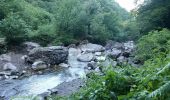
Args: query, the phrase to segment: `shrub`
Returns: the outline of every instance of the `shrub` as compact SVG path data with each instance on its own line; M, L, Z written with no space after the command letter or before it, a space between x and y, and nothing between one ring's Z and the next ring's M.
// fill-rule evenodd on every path
M2 22L0 24L0 30L2 34L6 37L7 44L18 44L26 40L27 39L27 35L29 31L29 28L26 24L24 20L20 18L17 14L13 14L13 12L11 15L6 18L2 20Z
M147 35L144 36L140 39L139 40L137 45L137 49L135 54L137 59L140 59L142 61L146 61L146 60L155 58L159 55L162 56L166 56L170 49L169 47L170 43L169 45L170 41L170 31L168 29L164 29L161 31L155 31L151 32Z

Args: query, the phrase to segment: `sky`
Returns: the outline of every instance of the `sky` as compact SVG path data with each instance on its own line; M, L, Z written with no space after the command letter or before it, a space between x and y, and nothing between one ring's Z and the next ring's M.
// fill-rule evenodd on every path
M129 11L135 8L136 6L134 2L136 1L134 0L114 0L119 3L120 6L124 8L128 11Z

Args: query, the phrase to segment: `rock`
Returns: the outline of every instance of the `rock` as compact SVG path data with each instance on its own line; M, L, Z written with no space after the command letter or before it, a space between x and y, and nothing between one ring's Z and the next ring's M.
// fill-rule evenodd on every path
M64 47L60 46L52 46L50 47L44 47L34 48L34 49L30 51L28 56L29 58L28 60L31 62L36 62L34 61L39 60L45 62L47 64L53 65L57 65L66 61L68 56L68 49Z
M9 79L18 79L20 77L16 76L9 76Z
M48 67L46 63L42 61L37 61L33 63L32 66L33 71L34 70L38 70L47 69Z
M106 49L102 46L97 44L88 43L88 44L81 45L80 47L81 51L90 53L97 52L102 52Z
M122 43L116 42L113 47L114 48L122 50L124 45Z
M7 70L12 71L16 72L17 71L17 67L11 63L6 63L3 67L4 72L5 71L9 71Z
M70 48L76 48L76 45L75 44L71 44L67 47Z
M83 62L89 62L95 59L94 58L94 57L92 53L88 53L86 54L82 54L77 57L77 60Z
M61 67L67 68L70 67L68 64L62 63L58 65Z
M55 95L58 94L58 89L56 88L52 88L54 89L49 89L49 90L51 93L51 95Z
M124 48L125 52L130 53L135 49L135 45L133 41L129 41L123 44L124 46Z
M5 75L10 76L11 74L11 72L9 71L2 71L4 72L0 72L0 76L4 76Z
M114 47L115 41L110 40L106 42L106 47L105 45L106 50L110 50Z
M89 70L95 70L97 67L97 63L93 61L91 63L90 61L87 65Z
M99 61L105 61L106 59L106 57L104 56L103 56L96 57L96 60Z
M117 58L118 57L121 55L122 51L116 48L113 48L111 52L107 52L107 55L113 58Z
M6 54L2 54L0 57L1 62L2 61L9 62L11 61L11 56L10 56Z
M102 54L102 52L95 52L95 56L101 56Z
M23 43L23 47L27 50L25 51L29 51L28 52L35 48L39 47L41 46L37 43L31 42L27 42Z
M50 91L46 91L48 92L45 92L41 94L38 95L39 99L37 100L47 100L47 97L50 96L51 92Z
M88 40L84 40L80 42L80 45L88 44L90 42Z
M117 61L120 63L127 62L127 59L123 56L121 56L117 58Z

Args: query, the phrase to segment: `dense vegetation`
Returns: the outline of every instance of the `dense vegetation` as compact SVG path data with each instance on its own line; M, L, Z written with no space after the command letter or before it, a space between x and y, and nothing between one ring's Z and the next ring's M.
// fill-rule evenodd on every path
M120 40L125 37L125 32L126 27L124 21L130 18L130 14L118 5L118 4L111 0L70 0L72 1L64 0L40 0L36 1L32 0L0 0L0 21L1 19L0 26L1 36L5 36L9 44L13 43L17 44L22 42L28 40L39 42L44 45L51 43L54 44L62 44L67 45L71 43L75 43L81 40L87 39L91 41L91 42L102 43L109 39Z
M104 43L108 40L122 41L129 40L135 40L138 45L134 54L136 59L140 60L143 64L139 69L130 65L117 66L113 68L112 66L107 67L103 65L103 75L99 75L98 73L90 73L90 78L87 79L87 85L80 90L79 92L68 97L56 97L56 100L60 99L87 100L118 100L116 99L125 100L168 100L170 97L170 56L169 58L170 50L170 0L147 0L137 8L130 13L127 12L122 8L113 0L35 0L0 0L0 37L5 37L7 44L12 45L21 43L24 41L35 41L45 45L49 44L58 45L62 44L67 45L73 43L77 43L82 40L87 39L92 42L97 43Z

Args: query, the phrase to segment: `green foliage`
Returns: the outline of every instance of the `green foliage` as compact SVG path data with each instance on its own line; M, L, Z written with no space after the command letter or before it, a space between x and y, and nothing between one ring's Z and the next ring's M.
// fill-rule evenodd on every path
M145 0L145 2L141 5L139 9L137 9L137 19L140 29L141 33L144 34L145 34L152 30L156 29L167 28L169 29L170 27L170 18L169 20L170 14L170 1L168 0Z
M144 36L140 39L139 40L137 45L137 49L135 55L136 53L136 58L142 60L140 61L145 61L149 59L153 59L157 57L158 57L158 55L164 58L164 56L166 56L169 52L170 48L169 47L170 35L170 31L166 29L161 30L163 31L155 31L151 32L147 35Z
M0 30L2 34L6 37L6 40L8 44L17 44L23 42L26 38L27 40L27 35L29 31L29 27L27 26L25 21L20 18L20 17L15 14L11 14L10 16L3 20L2 21L0 25Z

